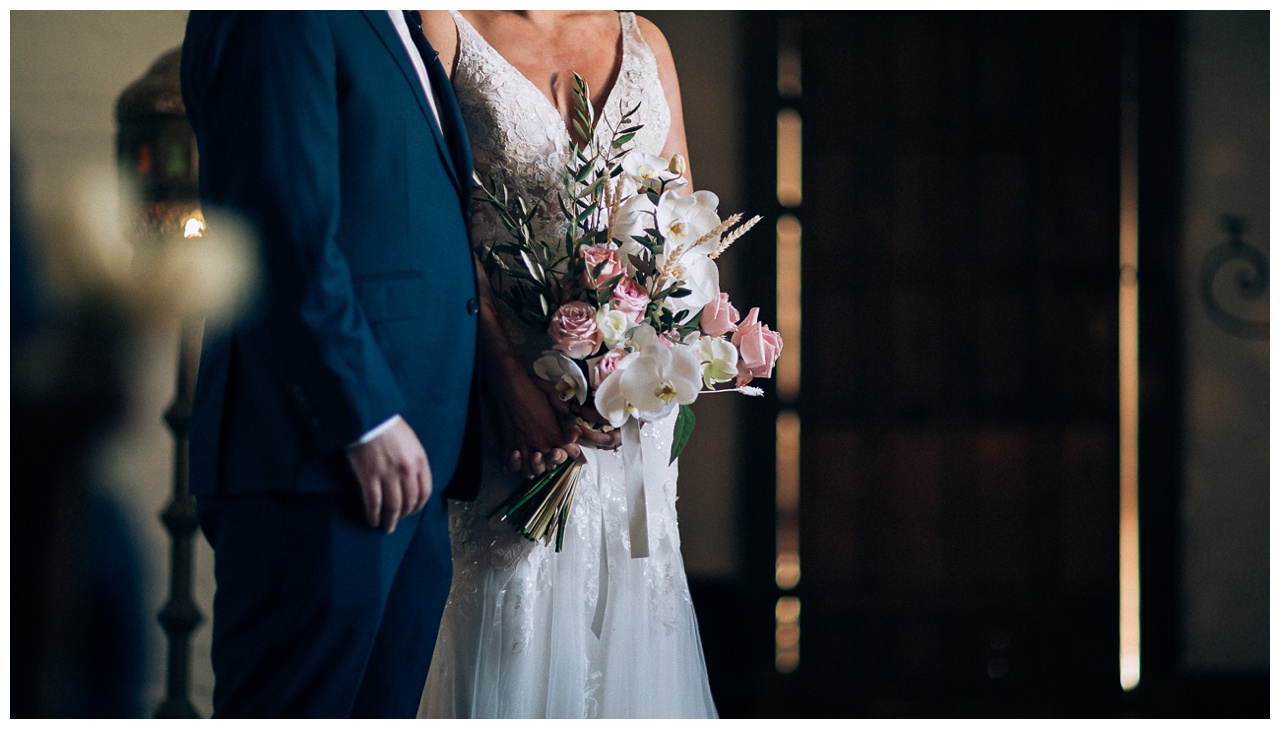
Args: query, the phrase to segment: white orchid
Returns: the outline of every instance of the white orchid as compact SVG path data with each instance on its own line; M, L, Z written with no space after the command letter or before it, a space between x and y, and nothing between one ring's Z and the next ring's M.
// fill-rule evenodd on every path
M632 352L638 351L652 344L660 344L659 340L659 336L653 326L646 323L642 323L628 329L622 344L623 347Z
M634 240L633 236L644 236L646 230L655 229L656 204L646 195L638 194L626 199L619 207L615 214L612 225L612 235L619 245L624 262L632 254L644 254L647 258L647 250Z
M543 356L534 362L533 368L536 375L554 384L556 390L563 401L576 400L579 405L585 403L588 393L588 384L584 373L574 361L557 351L543 351Z
M695 332L687 342L697 353L701 365L703 382L707 388L712 388L718 383L736 379L739 357L737 348L729 341L723 337L700 336Z
M674 158L670 163L664 158L655 155L645 154L634 150L623 158L622 167L623 174L641 190L648 188L660 190L664 187L680 187L685 182L681 177L683 171L683 159L678 157L679 165Z
M718 266L704 254L695 251L684 253L668 266L664 256L658 256L657 267L667 273L658 283L659 291L677 280L691 293L680 297L668 297L664 300L676 311L687 310L693 312L699 311L720 294Z
M654 338L640 349L631 353L619 362L615 371L601 382L595 396L596 409L615 427L621 427L631 416L647 422L656 420L666 416L679 405L691 404L697 397L701 386L701 365L693 348L681 346L667 347Z
M682 247L688 252L705 235L717 227L721 222L717 213L719 199L714 193L707 191L698 191L687 197L669 189L660 196L657 207L656 218L658 229L664 239L664 250L670 252ZM699 249L706 247L706 254L714 250L716 241L706 241Z

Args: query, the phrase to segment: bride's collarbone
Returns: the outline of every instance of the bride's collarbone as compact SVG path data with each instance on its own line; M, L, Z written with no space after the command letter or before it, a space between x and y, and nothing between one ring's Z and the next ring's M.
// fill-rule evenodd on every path
M591 90L592 100L597 107L607 99L608 93L618 74L623 58L623 42L618 15L612 11L556 11L557 19L540 24L524 19L520 14L503 11L474 11L463 14L469 21L474 12L473 27L489 45L545 95L562 103L571 103L573 74L582 76Z

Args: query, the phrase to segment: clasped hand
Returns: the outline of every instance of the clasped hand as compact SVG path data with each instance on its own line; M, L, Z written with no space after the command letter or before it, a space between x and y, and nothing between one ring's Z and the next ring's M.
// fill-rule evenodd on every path
M507 472L520 473L527 478L537 476L571 458L580 462L584 461L581 448L587 447L605 450L614 450L621 444L620 434L615 430L602 430L609 426L593 407L576 406L562 400L552 384L521 371L508 376L503 399L496 403L502 425L504 458L502 465Z

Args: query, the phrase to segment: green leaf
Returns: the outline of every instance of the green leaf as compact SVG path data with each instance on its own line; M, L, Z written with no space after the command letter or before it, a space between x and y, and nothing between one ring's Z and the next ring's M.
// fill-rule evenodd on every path
M598 208L598 201L592 201L582 206L581 206L577 217L580 224L591 214ZM583 235L580 238L580 240L589 240L591 237L591 231L584 231Z
M691 407L687 405L680 405L677 420L675 425L670 459L669 463L675 462L685 447L691 435L696 422L696 418Z
M623 274L619 273L602 283L599 287L598 296L602 302L608 301L617 285L622 281Z
M631 254L627 257L635 270L639 273L651 275L657 271L652 261L644 259L635 254Z

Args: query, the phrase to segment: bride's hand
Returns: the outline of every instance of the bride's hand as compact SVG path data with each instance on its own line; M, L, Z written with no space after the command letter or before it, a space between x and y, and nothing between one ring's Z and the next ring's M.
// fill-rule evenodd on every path
M578 441L600 450L617 450L621 444L621 438L620 431L612 427L606 419L592 406L580 408L579 415L580 420L576 425Z
M574 441L575 446L586 446L601 450L615 450L620 447L621 441L620 432L612 427L604 417L591 404L571 409L568 404L560 400L552 383L539 379L536 383L546 394L562 421L565 437ZM576 460L583 461L581 455L570 453Z
M503 468L510 473L518 472L527 478L537 476L570 458L580 458L576 431L562 427L562 421L558 416L563 407L556 397L547 395L537 384L540 380L531 376L517 363L511 362L503 376L501 385L495 389L500 395L495 405L500 417L502 438Z

